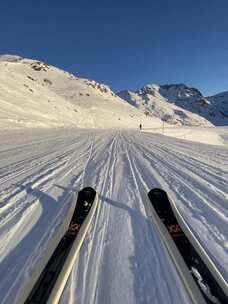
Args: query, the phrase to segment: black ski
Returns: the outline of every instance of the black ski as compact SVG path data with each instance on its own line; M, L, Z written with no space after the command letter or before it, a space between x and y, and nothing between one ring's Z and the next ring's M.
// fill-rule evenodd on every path
M175 213L173 208L173 204L168 197L167 193L163 190L156 188L151 190L148 194L148 196L153 208L163 224L166 228L175 244L178 250L181 255L200 290L206 302L210 304L223 304L228 303L228 299L225 293L224 288L215 278L214 274L210 271L208 267L206 262L207 258L206 256L203 258L201 253L195 247L189 236L184 231L183 222L180 221Z
M43 304L47 302L61 270L76 238L84 221L88 214L91 208L96 196L96 192L93 188L89 187L82 189L78 194L78 196L75 209L68 229L55 250L32 290L30 294L25 303L26 304Z

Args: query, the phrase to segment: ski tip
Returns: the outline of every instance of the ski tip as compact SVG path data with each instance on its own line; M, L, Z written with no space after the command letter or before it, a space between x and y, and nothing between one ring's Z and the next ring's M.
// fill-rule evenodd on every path
M168 197L166 191L163 190L159 188L155 188L151 189L148 193L148 195L149 199L154 201L154 200L158 201L156 200L161 200L168 199Z
M153 188L155 189L151 189L148 194L149 199L156 212L160 214L160 215L167 212L171 212L171 207L169 198L166 192L166 191L163 190L159 188Z
M78 201L85 201L90 203L91 201L91 204L94 200L96 195L96 190L95 192L94 188L90 187L86 187L84 188L78 192Z

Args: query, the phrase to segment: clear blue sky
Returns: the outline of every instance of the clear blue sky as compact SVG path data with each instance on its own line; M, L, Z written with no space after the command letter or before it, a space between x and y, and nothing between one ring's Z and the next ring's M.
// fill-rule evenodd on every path
M97 80L111 86L114 90L129 89L137 89L148 83L174 83L179 82L198 87L203 93L208 95L223 91L228 90L228 0L96 0L5 0L0 2L0 53L17 54L22 56L41 60L67 70L79 76Z

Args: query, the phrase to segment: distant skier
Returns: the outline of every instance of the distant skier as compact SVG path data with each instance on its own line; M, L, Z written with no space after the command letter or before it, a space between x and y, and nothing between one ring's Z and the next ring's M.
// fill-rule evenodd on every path
M140 132L142 129L142 124L140 124L139 126Z

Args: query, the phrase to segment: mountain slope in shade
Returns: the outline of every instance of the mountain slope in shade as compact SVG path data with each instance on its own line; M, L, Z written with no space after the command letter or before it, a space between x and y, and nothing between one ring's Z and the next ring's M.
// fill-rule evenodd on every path
M210 102L212 110L213 109L215 110L213 111L211 110L212 119L211 120L217 125L228 125L228 91L226 91L206 98L206 100Z
M119 96L138 108L143 109L151 115L159 117L166 121L174 124L193 125L208 125L208 121L215 125L228 125L228 91L211 97L204 97L199 90L195 88L191 88L183 84L158 85L154 84L150 84L143 87L142 89L135 92L125 91L118 93Z
M178 84L176 85L166 85L160 86L159 92L163 96L168 99L169 102L174 102L176 105L194 113L198 114L211 122L215 125L228 125L228 92L224 92L210 97L204 97L198 89L188 87L183 84Z
M118 97L109 87L91 80L79 78L67 72L39 61L29 59L25 59L18 56L5 55L0 57L0 128L38 127L71 127L94 128L137 128L140 122L151 127L161 126L160 120L155 118L146 119L145 114Z

